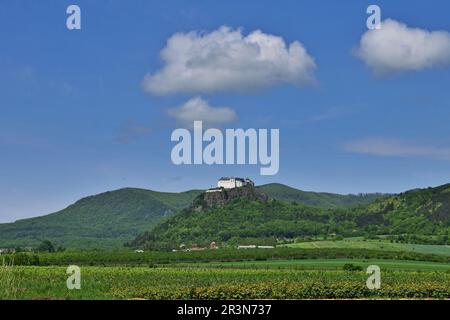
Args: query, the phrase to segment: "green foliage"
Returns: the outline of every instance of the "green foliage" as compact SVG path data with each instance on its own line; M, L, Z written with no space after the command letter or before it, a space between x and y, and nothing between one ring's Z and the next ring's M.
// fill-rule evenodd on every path
M371 239L377 235L398 235L403 234L428 236L433 235L442 243L447 243L450 226L450 193L442 190L448 190L447 186L421 190L388 197L379 198L369 205L361 205L356 207L327 209L307 206L296 202L289 203L276 200L267 202L255 201L242 197L233 201L204 210L185 209L158 225L153 229L137 237L130 245L151 249L164 250L177 249L181 243L190 246L206 246L209 242L214 241L222 246L239 243L260 245L271 238L283 241L296 238L333 236L336 241L345 237L364 236ZM202 199L201 196L193 202Z
M19 279L13 271L14 261L8 261L3 258L0 263L0 300L8 300L17 299L19 290Z
M320 192L311 192L299 190L279 183L272 183L264 185L258 187L258 189L264 192L272 198L283 201L303 204L309 206L323 208L336 208L349 207L359 205L371 204L374 200L388 196L385 194L376 193L362 194L353 194L345 195Z
M450 274L442 272L384 272L380 290L369 290L366 286L367 275L363 272L353 272L339 270L331 271L309 271L288 269L278 270L243 269L206 269L172 268L122 267L83 267L82 290L67 290L65 286L66 276L65 267L16 267L7 271L23 277L22 290L17 292L17 298L22 299L341 299L386 298L395 299L404 298L441 299L450 299Z
M363 270L362 266L355 265L351 263L348 263L344 264L344 265L342 269L345 271L361 271Z
M45 216L0 225L0 248L36 247L46 238L60 250L64 247L90 249L119 249L124 243L156 249L170 250L178 248L180 244L206 246L212 241L224 244L273 244L277 241L290 241L295 238L308 238L327 237L331 239L354 236L364 236L370 238L380 234L405 237L391 239L397 241L443 244L449 244L450 218L450 185L413 191L394 196L378 194L346 195L306 192L278 184L269 184L257 188L276 200L267 204L242 199L220 208L203 211L183 209L194 203L198 204L204 201L201 190L196 190L180 193L164 193L140 189L122 189L85 198L61 211Z
M380 250L327 248L319 249L302 249L281 247L273 249L247 249L243 250L233 249L224 249L190 252L179 251L175 252L152 251L141 253L137 253L130 251L120 251L114 252L93 250L89 251L70 251L51 253L19 253L2 255L8 263L14 261L14 265L25 265L46 266L55 265L66 266L72 264L83 266L101 266L122 265L135 266L162 265L184 263L217 262L232 262L301 259L386 259L397 260L426 261L450 264L450 255L424 254L413 252L385 251Z
M126 188L84 198L63 210L46 216L22 220L7 224L0 224L0 247L8 247L13 248L19 246L32 246L36 248L44 239L50 240L54 245L75 248L104 248L113 249L122 247L124 242L131 240L140 233L151 228L165 217L173 214L179 209L189 205L200 192L195 190L181 193L164 193L141 189Z
M54 246L51 241L47 240L45 240L41 242L37 248L37 251L40 252L55 252L56 250Z
M300 241L292 242L281 245L292 248L314 249L321 248L361 249L389 251L410 252L424 253L429 254L437 254L450 255L450 246L431 244L405 243L406 242L395 242L391 240L394 236L385 237L381 236L373 239L368 239L361 237L346 238L342 240L334 240Z

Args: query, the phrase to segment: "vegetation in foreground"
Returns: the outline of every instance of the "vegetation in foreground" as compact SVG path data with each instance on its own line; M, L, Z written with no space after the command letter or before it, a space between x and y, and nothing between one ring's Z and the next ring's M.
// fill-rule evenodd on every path
M306 270L348 270L345 268L350 266L349 270L364 270L370 265L378 265L382 270L413 271L437 271L450 272L450 264L434 262L424 261L394 260L382 259L297 259L293 260L279 260L257 261L220 262L186 263L172 264L171 267L186 268L210 268L227 269L283 269Z
M67 290L66 285L66 267L15 267L7 270L7 274L17 279L17 298L22 299L304 299L395 298L428 298L441 299L450 298L450 273L440 272L383 272L381 288L377 290L369 290L366 285L367 274L363 271L308 271L288 269L273 270L251 269L210 269L123 267L82 267L81 272L81 290Z
M147 252L143 253L94 251L41 253L37 254L21 253L2 255L3 265L0 269L0 299L278 299L405 298L450 299L450 256L389 251L375 251L356 249L309 249L279 248L273 249L228 250L224 249L196 252ZM382 271L382 284L380 290L369 290L366 285L367 276L365 269L371 264L379 265ZM66 286L66 269L71 263L81 267L81 290L68 290Z

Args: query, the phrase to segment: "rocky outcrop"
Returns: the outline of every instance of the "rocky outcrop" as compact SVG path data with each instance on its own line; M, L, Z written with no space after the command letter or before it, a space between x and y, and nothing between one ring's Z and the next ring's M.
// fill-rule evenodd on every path
M192 205L193 209L197 211L217 206L223 206L229 202L239 198L244 198L251 201L256 201L267 202L271 199L264 193L258 190L254 187L249 185L241 187L230 189L218 189L218 191L210 192L206 192L200 195L194 200Z

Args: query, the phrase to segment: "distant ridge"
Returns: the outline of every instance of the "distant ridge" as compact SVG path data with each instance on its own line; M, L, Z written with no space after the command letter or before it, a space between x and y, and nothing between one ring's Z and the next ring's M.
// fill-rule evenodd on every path
M290 202L295 202L315 207L326 208L332 208L345 207L368 204L379 198L388 196L388 194L377 193L359 194L356 195L352 194L346 195L321 192L303 191L289 186L278 183L271 183L257 187L271 197L275 199Z
M152 227L163 218L171 215L181 208L188 206L195 197L203 191L195 190L178 193L170 193L134 188L125 188L83 198L63 210L40 217L20 220L13 223L0 224L0 248L22 246L36 246L40 241L47 239L57 244L72 248L115 248L120 247L128 240L139 233Z

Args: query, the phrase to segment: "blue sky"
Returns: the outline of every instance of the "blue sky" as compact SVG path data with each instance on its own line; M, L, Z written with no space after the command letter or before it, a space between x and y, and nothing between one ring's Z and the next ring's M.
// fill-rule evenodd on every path
M165 191L179 191L213 186L218 177L226 175L250 176L258 183L280 182L305 190L345 193L372 192L398 192L417 187L433 186L450 182L450 70L447 34L450 30L449 1L386 1L280 1L135 1L128 3L121 1L0 1L0 21L0 223L57 211L84 196L124 187L139 187ZM255 30L281 38L288 45L297 40L314 61L315 67L312 71L317 82L309 84L275 83L253 90L237 90L229 89L192 92L180 90L163 95L143 89L143 79L164 69L166 63L159 54L173 34L200 31L198 38L222 27L241 28L243 38ZM173 146L169 135L179 124L166 112L199 95L212 107L221 106L233 110L237 119L226 127L237 128L280 128L280 170L276 176L259 176L259 165L174 166L169 155ZM395 37L402 24L427 32L439 30L445 33L421 43L413 36L410 44L415 48L411 61L395 61L396 53L390 47L377 53L371 50L365 58L356 54L366 31L366 8L370 3L381 6L382 21L393 18L392 33ZM82 29L69 31L66 27L66 7L73 3L81 7ZM386 74L376 74L382 63L389 64Z

